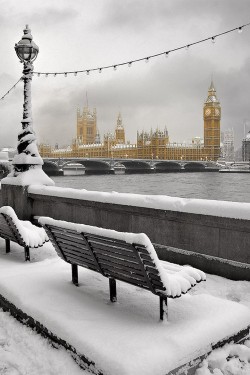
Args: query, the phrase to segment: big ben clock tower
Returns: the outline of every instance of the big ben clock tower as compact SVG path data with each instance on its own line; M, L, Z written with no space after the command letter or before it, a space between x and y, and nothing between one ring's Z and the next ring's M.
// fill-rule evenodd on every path
M216 91L214 87L213 81L212 80L209 88L207 100L205 101L203 110L204 126L204 148L205 154L208 160L217 161L220 156L220 128L221 112L221 108L220 103L216 95Z

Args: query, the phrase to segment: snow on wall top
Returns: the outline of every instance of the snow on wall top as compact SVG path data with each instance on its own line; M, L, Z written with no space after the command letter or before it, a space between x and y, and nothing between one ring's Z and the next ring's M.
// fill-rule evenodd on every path
M65 188L46 186L31 185L28 189L29 193L69 198L107 203L150 208L163 210L174 211L197 214L209 215L221 217L225 217L239 219L250 220L250 203L234 202L211 200L185 198L173 197L161 195L148 195L132 194L112 192L103 192L82 190L70 188Z

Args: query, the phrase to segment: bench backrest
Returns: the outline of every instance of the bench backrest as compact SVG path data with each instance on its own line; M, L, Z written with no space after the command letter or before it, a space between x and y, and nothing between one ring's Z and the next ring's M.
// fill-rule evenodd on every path
M12 219L10 216L2 213L0 213L0 237L16 242L20 245L23 246L25 246L25 244L21 236Z
M67 262L72 264L76 264L90 269L100 273L107 277L123 281L149 290L159 296L164 295L165 288L162 282L159 272L146 247L135 243L131 244L111 237L88 233L89 232L82 232L49 224L43 222L43 226L46 231L49 238L53 244L59 256Z

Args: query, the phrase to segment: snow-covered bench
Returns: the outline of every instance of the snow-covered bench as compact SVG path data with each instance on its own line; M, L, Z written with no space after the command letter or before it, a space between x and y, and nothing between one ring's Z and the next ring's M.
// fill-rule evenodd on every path
M164 262L164 267L159 260L152 244L148 237L143 233L138 234L117 232L117 231L79 224L56 220L46 217L41 217L37 220L44 228L55 249L60 257L65 261L71 264L72 268L72 282L78 286L78 266L85 267L100 273L109 279L110 295L110 301L115 302L117 298L116 293L116 280L120 280L148 290L160 297L160 318L162 321L167 312L167 298L174 298L179 297L198 283L206 278L205 274L200 270L187 266L181 266L176 264Z
M43 245L46 241L50 241L49 240L43 228L37 227L28 221L19 220L15 212L11 207L7 206L0 207L0 237L5 239L6 247L6 253L10 253L10 241L15 242L24 247L25 261L30 260L30 255L29 248L37 248Z

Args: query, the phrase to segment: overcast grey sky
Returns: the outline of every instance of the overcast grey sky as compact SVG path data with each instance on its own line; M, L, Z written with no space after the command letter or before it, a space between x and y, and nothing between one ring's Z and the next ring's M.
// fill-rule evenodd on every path
M39 142L63 145L70 144L76 133L76 111L77 105L82 109L86 102L87 93L90 108L97 107L98 125L101 135L108 130L113 131L116 124L117 115L121 110L127 138L135 143L137 130L163 129L167 126L171 142L189 142L195 136L203 137L203 125L202 108L212 76L222 108L221 130L234 129L237 146L239 146L244 134L244 121L248 120L247 130L250 130L250 27L246 27L241 34L236 32L220 37L214 45L209 41L186 50L182 50L171 54L167 59L163 56L153 59L148 63L142 62L134 64L130 67L119 67L116 71L106 70L101 73L81 74L77 76L34 77L32 83L32 103L34 126ZM34 64L34 70L44 72L57 72L87 69L128 61L185 45L241 25L250 22L250 0L242 0L69 0L0 0L0 97L22 76L22 66L19 62L14 50L14 45L22 38L24 26L28 23L32 31L33 39L40 49L38 57ZM23 94L23 85L21 81L16 88L4 100L0 101L0 147L11 146L16 147L18 133L21 129Z

